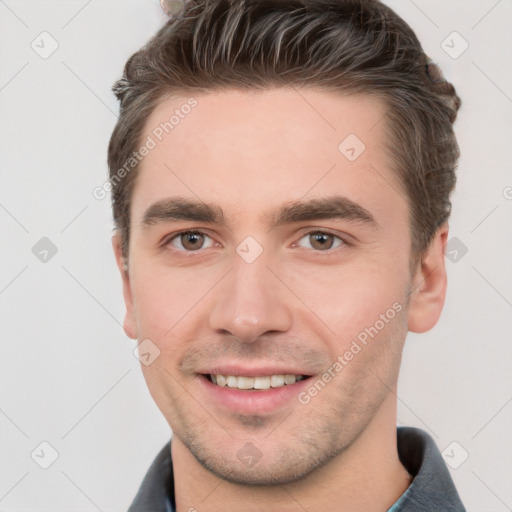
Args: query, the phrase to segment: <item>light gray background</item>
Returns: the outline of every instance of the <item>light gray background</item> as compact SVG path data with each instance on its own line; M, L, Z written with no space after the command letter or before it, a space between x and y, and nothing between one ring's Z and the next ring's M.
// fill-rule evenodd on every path
M156 0L0 1L1 33L0 107L1 181L0 194L1 248L0 306L1 310L0 483L0 508L2 512L126 511L152 459L171 435L168 425L152 401L133 353L136 344L121 331L123 308L120 280L110 247L111 219L109 199L96 200L91 191L107 179L106 150L119 108L109 87L120 77L125 60L167 20ZM511 173L512 69L510 65L512 6L511 0L387 0L413 26L428 53L455 84L464 102L456 127L462 151L450 233L468 248L465 256L455 245L457 262L447 261L450 288L440 323L428 334L408 337L399 389L399 422L429 430L452 467L466 461L451 472L468 511L501 512L512 509L512 343L512 236L512 178ZM42 237L48 237L59 251L42 263L31 250ZM32 43L47 52L52 42L40 32L48 31L60 47L45 60L30 47ZM41 442L48 442L59 454L48 470L39 466L51 462L52 450ZM456 31L470 46L457 58L465 42L452 32Z

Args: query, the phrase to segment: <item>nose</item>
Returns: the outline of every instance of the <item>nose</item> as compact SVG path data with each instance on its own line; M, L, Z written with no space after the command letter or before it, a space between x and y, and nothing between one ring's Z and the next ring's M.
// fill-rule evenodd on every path
M262 256L252 263L248 263L234 253L232 269L216 288L216 294L214 304L209 317L210 328L221 334L230 334L243 343L252 343L265 334L289 331L292 323L292 316L289 302L291 298L286 294L286 290L271 270L267 266L266 258Z

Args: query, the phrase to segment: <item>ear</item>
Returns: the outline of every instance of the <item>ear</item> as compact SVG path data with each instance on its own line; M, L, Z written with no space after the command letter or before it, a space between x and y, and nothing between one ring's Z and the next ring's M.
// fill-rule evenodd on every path
M408 310L408 329L413 332L420 333L425 332L433 328L439 319L444 305L447 286L447 280L445 262L445 251L448 234L448 224L444 223L439 228L422 260L418 262L413 274L412 287Z
M136 339L138 338L138 331L135 319L135 313L129 275L128 264L123 255L122 250L122 242L120 233L116 231L112 238L112 244L117 265L121 274L123 286L123 295L126 308L126 312L123 324L123 328L126 334L129 338Z

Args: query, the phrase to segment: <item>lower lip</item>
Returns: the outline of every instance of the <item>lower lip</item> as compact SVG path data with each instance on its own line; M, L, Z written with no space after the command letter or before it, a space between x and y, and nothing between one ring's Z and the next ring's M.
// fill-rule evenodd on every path
M212 403L231 412L235 412L241 414L260 414L273 412L295 401L298 403L298 394L310 385L310 378L303 379L292 384L266 390L241 390L224 386L220 386L212 383L208 377L204 375L199 375L198 379L201 386L207 396L207 403Z

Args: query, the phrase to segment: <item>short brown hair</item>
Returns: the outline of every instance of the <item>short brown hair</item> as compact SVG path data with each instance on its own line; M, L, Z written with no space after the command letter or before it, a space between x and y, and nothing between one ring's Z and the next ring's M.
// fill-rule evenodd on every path
M130 57L125 66L123 77L114 84L113 90L120 102L120 115L110 141L108 152L114 223L121 233L124 257L128 256L131 199L138 168L119 177L118 173L141 143L142 134L149 116L164 97L181 92L199 93L222 89L263 89L282 86L315 87L344 92L359 92L375 95L383 100L388 108L387 119L391 134L388 150L410 205L412 251L415 261L427 249L438 227L449 218L451 210L450 194L455 186L455 170L460 151L452 128L461 102L452 84L445 80L437 65L431 62L411 28L393 10L376 0L189 0L181 14L169 20L144 47Z

